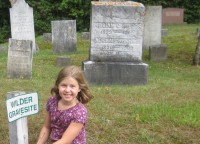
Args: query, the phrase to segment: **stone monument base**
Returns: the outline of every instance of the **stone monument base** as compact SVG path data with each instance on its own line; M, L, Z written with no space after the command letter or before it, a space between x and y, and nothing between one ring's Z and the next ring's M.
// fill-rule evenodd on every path
M148 69L148 65L144 63L123 62L100 62L88 61L84 61L83 64L83 69L86 77L89 83L94 84L118 84L137 85L147 84Z

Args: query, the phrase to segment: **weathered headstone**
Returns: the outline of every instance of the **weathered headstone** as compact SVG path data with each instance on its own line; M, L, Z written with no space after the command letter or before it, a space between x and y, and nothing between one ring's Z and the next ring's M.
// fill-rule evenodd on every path
M161 35L164 36L168 35L167 34L168 29L162 29L161 31Z
M32 49L35 54L36 50L35 37L34 25L33 12L33 8L29 7L29 5L23 0L17 0L14 4L12 8L10 8L10 13L11 31L12 39L21 40L31 40L33 43L33 49Z
M52 32L52 48L54 53L58 53L75 52L76 50L77 41L76 26L76 21L74 20L62 20L60 21L53 21L51 22Z
M43 40L46 42L51 42L52 40L52 34L50 33L43 33Z
M162 23L163 25L168 24L183 24L184 22L184 9L178 8L164 8L162 14Z
M162 45L158 45L150 46L149 51L150 60L155 61L160 61L168 59L167 58L167 46L164 44L160 44Z
M81 37L82 40L90 40L90 32L82 32Z
M141 3L133 2L92 2L91 30L91 38L90 57L89 61L83 62L83 68L86 76L90 83L101 84L145 84L147 81L147 77L148 65L143 63L142 62L142 51L143 29L143 23L145 8Z
M32 54L33 56L32 49L32 41L28 40L21 40L9 39L8 57L7 66L7 77L10 78L18 79L19 78L26 79L30 79L32 76Z
M145 10L144 25L144 36L143 45L143 49L147 49L148 50L150 46L155 45L160 45L161 43L161 36L162 20L162 6L147 6Z
M0 44L0 52L7 52L8 50L8 45L2 44Z
M60 57L57 57L56 61L56 65L59 66L69 66L71 63L71 59L63 56L58 56Z
M11 4L12 7L16 2L18 0L9 0Z

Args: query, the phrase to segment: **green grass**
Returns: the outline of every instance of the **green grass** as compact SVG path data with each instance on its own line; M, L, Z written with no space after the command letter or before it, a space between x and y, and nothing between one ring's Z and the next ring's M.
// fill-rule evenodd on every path
M170 25L163 28L168 29L168 35L162 38L163 43L167 45L168 51L168 56L167 60L158 62L150 61L148 51L143 51L143 62L149 64L148 81L146 85L139 86L121 85L90 85L94 98L87 106L89 113L87 128L89 144L177 144L195 144L200 143L200 67L192 66L192 59L197 42L196 35L196 29L199 25ZM5 144L9 143L9 136L8 123L6 111L6 93L12 91L19 91L32 92L37 91L40 97L40 113L28 117L29 139L29 144L35 144L43 123L46 102L50 95L50 89L54 83L55 78L60 68L56 66L56 58L60 54L53 54L51 50L51 44L43 42L42 37L38 37L36 40L41 50L34 55L33 64L33 70L32 79L28 80L22 79L7 79L6 74L7 52L0 52L0 107L1 111L0 116L0 135L1 143ZM78 33L77 53L61 54L70 58L73 65L81 66L83 61L88 59L89 55L89 41L82 41Z

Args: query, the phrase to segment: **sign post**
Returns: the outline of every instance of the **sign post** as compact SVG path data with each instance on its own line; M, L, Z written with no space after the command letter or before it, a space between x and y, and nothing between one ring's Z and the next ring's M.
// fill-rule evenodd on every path
M37 93L33 93L27 94L25 92L19 91L15 91L11 92L8 92L7 94L7 98L6 102L8 119L9 123L9 130L10 144L28 144L28 131L27 120L27 116L38 113L39 109L38 101L38 97Z

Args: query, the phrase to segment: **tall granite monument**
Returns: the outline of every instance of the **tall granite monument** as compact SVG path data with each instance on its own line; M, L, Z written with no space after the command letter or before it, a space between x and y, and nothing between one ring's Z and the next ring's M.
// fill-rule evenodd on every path
M23 0L18 0L12 3L11 2L12 8L10 8L10 13L11 31L12 39L21 40L32 40L33 52L36 52L35 35L34 25L33 12L33 8L29 7L29 5Z
M142 54L143 32L143 22L144 18L145 8L141 3L133 2L92 2L91 27L91 40L90 53L89 60L83 62L83 69L87 78L90 83L97 84L129 84L138 85L147 83L148 65L142 62Z

